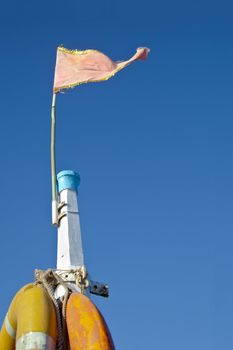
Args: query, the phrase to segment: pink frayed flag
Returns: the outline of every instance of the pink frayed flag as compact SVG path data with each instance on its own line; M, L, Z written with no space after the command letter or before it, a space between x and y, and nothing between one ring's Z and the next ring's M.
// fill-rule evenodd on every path
M69 50L62 47L57 47L57 57L55 71L54 85L53 90L56 93L64 89L73 87L83 83L92 82L97 82L107 80L113 76L119 71L131 63L137 60L145 60L150 50L147 48L138 48L134 56L126 61L113 61L106 55L96 50L87 50L83 51L75 50Z

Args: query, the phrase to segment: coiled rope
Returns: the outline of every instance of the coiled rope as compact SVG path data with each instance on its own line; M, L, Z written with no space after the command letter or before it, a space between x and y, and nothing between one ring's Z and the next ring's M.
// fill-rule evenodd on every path
M66 307L69 296L69 290L66 285L63 281L52 269L49 269L45 271L39 270L35 270L35 274L36 284L41 283L44 288L47 292L54 305L56 314L57 326L57 350L66 350L66 341L67 337L66 322ZM59 284L63 286L65 291L64 297L61 301L57 300L54 295L55 289Z

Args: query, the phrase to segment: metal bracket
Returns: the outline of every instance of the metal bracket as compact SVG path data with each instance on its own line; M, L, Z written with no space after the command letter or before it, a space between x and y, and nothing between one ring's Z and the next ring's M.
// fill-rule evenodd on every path
M93 294L104 297L109 297L109 288L107 284L99 283L100 282L89 281L89 289L91 294Z
M88 290L92 294L93 294L104 297L108 297L109 295L109 287L107 284L96 282L91 280L87 280L87 275L84 279L88 281L89 282L85 284L84 288ZM55 271L60 278L66 283L73 283L77 285L79 279L78 279L80 272L80 268L76 270L55 270Z
M58 211L60 211L63 207L67 205L67 203L63 201L63 202L58 203Z

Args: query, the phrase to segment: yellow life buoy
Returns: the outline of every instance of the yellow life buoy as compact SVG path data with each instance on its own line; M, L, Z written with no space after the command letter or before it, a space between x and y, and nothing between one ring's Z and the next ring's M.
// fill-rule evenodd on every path
M56 316L53 304L47 293L41 285L37 285L29 284L21 289L14 298L10 306L2 327L0 334L0 349L3 350L56 350L56 345L57 334L56 325Z

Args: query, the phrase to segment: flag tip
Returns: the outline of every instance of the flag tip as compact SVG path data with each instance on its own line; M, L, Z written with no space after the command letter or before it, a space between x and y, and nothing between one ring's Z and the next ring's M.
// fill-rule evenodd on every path
M141 47L137 48L137 51L141 51L141 53L139 59L144 60L146 59L148 55L151 50L149 48L145 47Z

